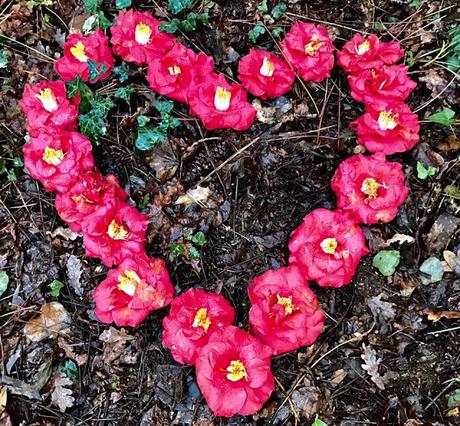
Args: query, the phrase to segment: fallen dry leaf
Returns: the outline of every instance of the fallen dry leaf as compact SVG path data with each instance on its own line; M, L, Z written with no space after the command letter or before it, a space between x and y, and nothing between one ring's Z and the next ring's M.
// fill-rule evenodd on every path
M58 407L61 412L65 412L67 408L69 408L73 406L75 399L72 395L72 390L67 388L68 386L72 385L72 381L61 373L55 373L54 377L54 381L53 390L51 394L51 400L52 404Z
M389 245L395 243L401 244L406 243L411 244L415 242L415 238L411 236L397 233L392 237L386 241L386 244Z
M347 372L343 369L339 369L334 372L329 382L330 382L332 386L336 386L341 383L346 376L347 376Z
M378 358L376 352L371 345L365 345L364 342L362 346L363 348L363 353L361 356L365 363L360 366L370 375L372 381L376 384L379 389L384 390L385 386L383 378L378 371L378 368L382 358Z
M46 304L42 305L39 316L28 321L23 330L24 335L32 341L34 342L38 342L46 338L55 338L59 334L66 334L69 330L69 326L71 322L71 318L64 306L57 302L51 302Z
M81 262L74 254L68 257L66 268L67 268L67 273L68 281L70 285L74 290L78 297L83 297L83 290L81 286L80 280L82 272L81 266Z
M208 187L204 187L198 186L197 188L190 190L184 195L180 196L175 202L176 205L184 204L185 205L190 205L195 203L197 204L204 205L212 193L212 192Z
M449 135L446 142L438 144L437 148L445 152L453 151L457 151L460 150L460 140L454 135Z
M429 310L424 313L428 314L428 319L431 321L436 322L443 318L450 319L460 319L460 311L435 311Z
M65 353L67 357L73 361L79 366L83 365L87 362L88 358L88 354L77 354L75 353L73 348L64 338L60 337L59 337L57 342L59 347L64 350Z
M104 342L103 355L103 359L108 365L118 358L125 350L126 345L128 341L135 339L135 337L128 334L124 329L118 330L113 327L108 328L110 329L104 331L99 337L99 341L100 340Z
M52 232L48 231L47 234L54 238L58 236L63 238L68 241L73 241L82 236L82 234L73 232L70 228L65 228L61 226L52 231Z
M454 252L447 250L446 249L443 253L444 260L443 264L445 273L446 272L454 272L459 275L460 275L460 250L459 250L456 255Z
M0 415L3 413L6 407L7 399L7 388L6 386L2 386L0 389Z

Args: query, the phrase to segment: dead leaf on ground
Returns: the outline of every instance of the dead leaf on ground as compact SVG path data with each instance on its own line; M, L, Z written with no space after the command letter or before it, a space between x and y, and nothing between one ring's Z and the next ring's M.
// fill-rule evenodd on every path
M331 385L335 387L341 383L347 375L348 373L343 369L339 369L334 372L329 382L331 383Z
M205 205L212 192L208 187L203 187L199 186L194 189L190 190L184 195L179 197L175 202L176 206L181 204L186 205L190 205L195 203L201 205Z
M83 290L81 286L80 280L82 272L81 262L74 254L68 257L66 268L67 268L67 273L68 281L70 285L74 290L77 296L82 297L83 295Z
M63 374L56 372L54 378L53 390L51 394L51 400L52 404L58 407L61 412L65 412L67 408L73 407L75 399L72 395L72 390L67 387L72 385L72 381Z
M411 236L404 234L400 234L398 233L386 241L386 244L389 245L396 243L401 244L406 243L411 244L415 242L415 238Z
M428 310L425 312L428 316L428 320L435 322L436 322L443 318L448 319L460 319L460 311L436 311Z
M379 295L368 299L367 303L374 317L379 319L380 321L385 320L387 321L395 318L396 312L394 308L396 306L394 303L388 302L381 300L383 296L387 297L384 293L380 293Z
M82 366L86 363L88 359L88 355L86 353L82 354L77 354L75 353L73 348L64 338L60 337L59 337L57 342L59 347L64 350L65 353L68 358L75 362L78 366Z
M149 166L155 171L156 177L160 180L164 182L171 178L175 174L179 164L177 157L173 149L170 141L169 140L162 143L158 146L153 149L148 155L147 160L149 162Z
M104 331L98 338L104 343L103 354L103 358L105 362L109 364L121 356L125 349L127 342L135 339L135 337L128 334L124 329L118 330L113 327L108 328L110 329Z
M445 152L456 151L460 150L460 140L454 135L449 135L446 142L441 143L437 145L437 148Z
M63 305L57 302L52 302L42 305L39 316L28 321L23 330L24 335L32 341L37 342L47 338L55 338L60 334L66 334L69 330L69 326L71 322L71 317Z
M49 235L53 238L57 237L58 236L63 238L68 241L74 241L78 238L82 236L82 234L73 232L70 228L65 228L61 226L52 231L53 232L47 231L47 235Z
M365 345L364 342L362 346L363 348L363 353L361 356L365 363L360 366L370 375L372 381L376 384L379 389L384 390L385 386L383 377L379 374L378 368L382 358L377 358L377 353L371 345Z
M446 249L443 253L444 260L443 264L445 273L446 272L454 272L458 275L460 275L460 250L459 250L456 255L454 252L447 250Z
M0 415L3 413L6 407L7 399L7 388L6 386L2 386L0 389Z

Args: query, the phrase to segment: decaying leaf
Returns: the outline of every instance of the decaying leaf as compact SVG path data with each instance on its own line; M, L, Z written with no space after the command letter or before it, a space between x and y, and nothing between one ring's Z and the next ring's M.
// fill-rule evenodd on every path
M387 246L392 244L395 243L401 244L406 243L411 244L415 242L415 238L411 236L397 233L392 237L385 242Z
M25 336L35 343L47 338L55 338L59 334L66 334L69 330L69 326L71 322L71 317L63 305L57 302L52 302L42 305L39 316L28 321L25 326L23 332Z
M78 297L83 297L83 290L81 286L80 280L82 272L81 266L81 262L74 254L68 257L66 268L67 268L67 273L68 281L70 285L74 290Z
M0 413L1 415L4 411L6 407L7 399L7 388L6 386L2 386L0 389Z
M54 238L58 236L63 238L68 241L73 241L82 236L82 234L73 232L70 228L65 228L61 226L52 231L52 232L48 231L47 234Z
M67 357L73 361L79 366L84 365L87 361L89 356L85 353L81 354L76 354L73 347L63 338L59 337L57 342L59 347L64 350L65 353Z
M454 252L447 250L446 249L443 253L444 260L443 264L444 270L444 272L454 272L458 275L460 275L460 250L459 250L456 255Z
M99 341L100 340L104 342L103 356L104 361L109 364L119 357L125 350L126 345L128 341L135 339L135 337L128 334L124 329L118 330L113 327L108 328L110 329L104 331L99 337Z
M384 296L384 293L380 293L379 295L368 299L367 303L374 317L386 320L390 320L395 318L396 312L394 308L395 304L390 302L387 302L380 299Z
M175 202L176 205L184 204L185 205L190 205L195 203L204 205L212 193L212 191L207 187L203 187L199 186L194 189L190 190L184 195L179 197Z
M365 345L364 342L362 346L363 348L363 353L361 356L365 363L360 366L370 375L372 381L376 384L379 389L384 390L385 388L384 380L378 371L378 368L382 358L378 358L376 352L371 345Z
M437 148L445 152L453 151L457 151L460 150L460 140L454 135L449 135L446 142L438 144Z
M72 385L72 381L63 374L56 372L54 376L54 381L53 390L51 394L51 400L52 404L58 407L61 412L65 412L67 408L71 408L73 406L75 399L72 395L72 390L67 387Z
M431 321L436 322L443 318L450 319L460 319L460 311L435 311L429 310L425 312L428 314L428 319Z

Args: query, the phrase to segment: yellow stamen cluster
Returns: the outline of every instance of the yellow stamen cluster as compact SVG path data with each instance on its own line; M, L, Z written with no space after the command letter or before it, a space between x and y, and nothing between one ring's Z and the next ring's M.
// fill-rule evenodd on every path
M278 295L277 296L277 304L282 305L285 311L285 314L291 314L293 311L292 296L286 297L282 297Z
M335 254L336 249L338 245L337 239L333 238L325 238L320 244L321 248L325 254Z
M311 56L315 55L318 50L323 46L323 43L318 41L319 37L318 35L313 35L310 42L305 45L304 49L307 56Z
M205 308L199 308L194 318L194 323L193 321L192 327L196 328L197 327L201 327L203 328L205 332L207 332L211 324L211 320L210 319L207 315L207 309Z
M259 71L262 76L268 77L272 77L273 74L275 70L275 66L273 62L272 62L266 57L263 58L263 63Z
M378 183L374 178L367 178L363 180L361 187L361 192L368 196L366 200L367 201L371 199L376 199L378 196L378 189L382 187L385 188L387 187L383 184Z
M76 45L70 48L70 52L78 61L83 62L87 62L88 58L85 53L85 45L80 41L76 43Z
M109 237L115 240L126 240L128 237L128 231L123 227L124 226L119 224L114 220L112 220L108 227L107 234L108 232Z
M369 51L371 47L370 42L367 40L366 40L356 47L356 51L358 55L362 55Z
M47 112L53 112L57 110L58 108L57 102L53 92L50 88L46 88L42 90L41 90L39 94L36 95L36 99L37 97L41 102L44 108Z
M119 283L117 286L120 290L124 292L130 296L134 296L137 286L141 280L135 271L130 270L126 270L123 275L118 276Z
M135 32L135 40L138 44L145 45L149 43L150 41L150 37L152 33L152 29L148 25L141 23L140 23L136 25Z
M381 111L379 114L378 123L381 130L392 130L396 127L398 123L396 121L399 115L398 113L393 113L392 110L388 110L390 111Z
M219 86L216 90L214 100L214 104L216 109L220 111L226 111L229 109L230 105L231 96L231 92L224 88Z
M46 147L43 154L42 159L48 164L56 166L60 164L64 158L65 154L62 150L56 150L52 148L48 147Z
M232 360L230 364L227 368L226 370L228 373L226 376L230 381L235 382L241 380L244 376L245 380L249 380L243 363L239 360Z
M180 67L176 65L173 66L169 67L168 66L168 71L170 75L176 75L181 74L182 71Z

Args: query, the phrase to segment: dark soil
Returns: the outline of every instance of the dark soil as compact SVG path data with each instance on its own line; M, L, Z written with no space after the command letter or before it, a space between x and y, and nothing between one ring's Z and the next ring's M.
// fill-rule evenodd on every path
M0 424L171 425L310 425L317 414L328 425L459 425L460 416L449 411L448 396L460 388L459 324L452 312L460 311L460 275L447 271L441 281L423 286L418 267L431 255L443 261L443 250L459 251L459 129L422 121L420 144L412 151L391 159L404 163L410 194L393 223L365 227L371 254L364 259L353 282L341 290L313 287L328 317L326 328L316 344L273 360L273 371L277 381L276 390L262 411L253 417L214 418L197 388L193 368L177 365L161 343L161 321L167 310L154 313L139 327L121 334L96 321L91 293L107 272L98 261L85 258L81 237L74 240L53 231L65 225L57 216L51 195L12 162L21 155L25 132L24 119L17 105L25 83L55 77L52 66L70 26L80 29L84 21L82 5L74 0L54 2L54 6L27 7L26 1L3 1L0 7L0 28L6 36L0 41L12 67L0 70L1 92L0 119L1 156L8 170L15 170L17 181L0 174L0 267L10 278L8 289L0 298L2 381L9 389L6 407ZM237 308L237 325L246 327L249 303L245 289L253 276L287 263L289 235L307 213L318 207L335 208L335 197L330 188L330 180L339 163L357 151L355 137L347 125L362 113L362 106L351 99L345 75L336 67L331 79L319 84L297 84L290 94L273 102L261 102L269 123L256 122L249 132L206 131L198 121L188 116L186 107L177 103L174 112L183 124L173 132L169 141L146 155L134 150L135 112L156 116L151 104L154 98L144 79L145 69L130 68L130 82L138 89L129 107L119 102L111 115L108 134L93 151L102 173L115 173L138 207L148 193L150 202L141 210L151 216L148 253L168 259L168 267L178 293L195 286L222 293ZM397 39L415 59L410 76L420 84L407 102L423 118L447 106L454 109L459 100L459 76L449 72L440 60L429 64L459 18L457 1L422 1L419 10L409 6L410 1L304 1L288 0L288 13L268 29L280 26L287 29L295 19L326 24L339 48L357 31L377 32L385 40ZM211 8L209 27L200 26L195 33L180 37L185 44L213 55L220 71L235 77L238 63L234 51L243 56L251 46L246 36L256 23L256 2L226 0ZM38 313L42 304L55 300L63 304L72 318L71 330L66 335L33 343L23 335L24 324ZM64 414L51 401L58 367L70 358L78 365L78 375L68 387L75 400ZM415 238L412 243L394 243L389 247L401 250L401 262L394 276L385 279L372 265L372 257L397 233ZM207 239L199 261L169 255L170 241L184 242L184 233L203 231ZM361 366L364 348L375 350L381 361L379 370L386 387L380 390ZM206 206L174 204L178 197L199 183L212 191ZM66 269L71 254L82 260L81 298L67 280ZM166 12L165 1L134 1L135 7L161 17ZM417 179L417 160L438 168L435 176L425 180ZM95 86L100 93L112 96L118 83L115 78ZM58 298L51 297L49 284L57 278L66 284ZM46 376L37 398L31 398L27 386ZM258 39L259 47L277 49L269 32ZM103 1L106 16L115 16L114 1ZM427 318L430 311L451 312L436 322ZM203 2L194 1L194 10L199 10Z

